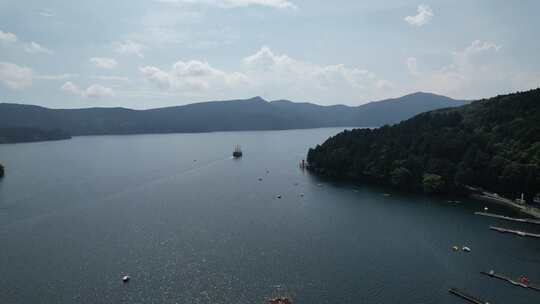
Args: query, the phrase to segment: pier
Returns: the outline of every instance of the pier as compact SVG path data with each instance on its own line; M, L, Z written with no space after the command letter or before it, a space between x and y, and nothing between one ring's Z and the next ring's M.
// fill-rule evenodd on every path
M449 291L450 293L459 297L469 302L469 303L478 304L489 304L489 302L488 302L467 294L455 288L450 288Z
M511 221L524 223L540 225L540 220L529 219L523 218L514 218L506 216L495 214L483 212L475 212L476 215L484 216L489 217Z
M533 285L529 283L524 283L514 280L511 278L504 275L495 273L493 272L489 272L481 271L480 273L489 277L505 281L515 286L519 286L520 287L534 290L540 292L540 287Z
M536 234L522 231L509 229L498 227L492 226L488 227L492 230L497 231L503 233L507 233L514 234L520 236L531 237L536 238L540 238L540 234Z

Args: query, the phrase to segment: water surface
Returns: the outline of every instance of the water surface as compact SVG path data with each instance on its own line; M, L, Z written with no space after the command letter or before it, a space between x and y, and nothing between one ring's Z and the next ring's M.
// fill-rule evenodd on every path
M0 145L0 161L5 165L7 175L0 183L0 303L261 303L276 284L286 285L298 303L461 303L447 292L450 287L462 288L493 303L535 303L540 301L540 294L483 277L477 272L492 269L512 275L528 274L533 282L540 282L540 241L504 235L487 230L491 224L540 232L538 227L502 222L472 214L484 206L471 200L454 205L445 199L395 193L389 197L384 196L385 189L323 180L302 171L297 166L310 148L341 129L314 129L308 130L157 135L77 137L67 141ZM230 157L234 144L242 144L244 156L240 161ZM453 252L449 249L455 244L471 246L472 253ZM133 278L129 284L122 284L120 276L127 273ZM511 214L492 205L490 210Z

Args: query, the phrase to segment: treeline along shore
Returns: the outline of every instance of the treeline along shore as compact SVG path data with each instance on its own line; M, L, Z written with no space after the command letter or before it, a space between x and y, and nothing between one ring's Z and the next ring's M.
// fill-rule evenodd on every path
M523 194L526 202L531 204L540 191L540 89L536 89L477 101L457 108L435 110L420 114L394 125L371 129L361 129L347 130L330 138L323 143L308 151L307 159L310 170L318 174L341 179L358 180L363 182L384 184L407 191L420 191L436 194L464 194L472 187L498 193L510 198L518 198Z

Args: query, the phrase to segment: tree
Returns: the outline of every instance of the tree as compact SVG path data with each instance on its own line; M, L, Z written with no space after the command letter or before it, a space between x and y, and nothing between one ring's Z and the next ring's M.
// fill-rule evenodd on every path
M512 199L518 197L523 193L527 201L531 202L540 190L540 104L540 88L526 92L522 92L476 101L462 107L437 110L423 113L394 125L371 129L357 129L341 133L330 138L324 143L309 151L308 160L313 170L323 174L389 185L410 190L423 190L428 193L448 193L457 194L466 193L466 185L474 186L500 193Z
M472 169L470 168L464 168L464 166L459 166L454 179L457 184L460 185L473 185L474 183L474 173Z
M445 183L443 178L439 175L433 174L426 173L428 174L424 174L423 179L422 185L423 185L424 192L430 194L435 194L443 192Z
M391 172L391 183L395 186L404 189L410 188L414 181L413 179L413 175L410 170L404 167L398 167Z
M531 203L535 195L540 189L540 170L537 165L523 164L512 162L505 167L500 177L501 185L506 193L511 196L518 197L523 193L527 202Z

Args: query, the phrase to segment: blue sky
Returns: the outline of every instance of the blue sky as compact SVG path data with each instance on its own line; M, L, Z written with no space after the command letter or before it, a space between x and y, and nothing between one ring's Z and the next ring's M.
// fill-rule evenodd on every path
M428 91L456 98L473 99L538 87L540 83L540 41L538 37L540 1L473 0L469 1L396 1L234 0L105 0L82 1L54 0L0 0L0 102L27 103L59 108L71 108L92 106L146 108L184 104L198 101L246 98L259 95L269 100L286 99L324 104L359 104L418 91Z

